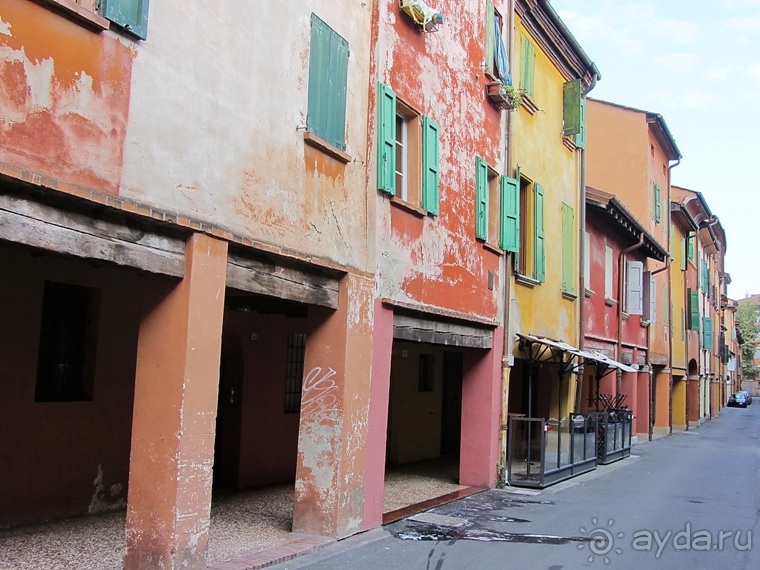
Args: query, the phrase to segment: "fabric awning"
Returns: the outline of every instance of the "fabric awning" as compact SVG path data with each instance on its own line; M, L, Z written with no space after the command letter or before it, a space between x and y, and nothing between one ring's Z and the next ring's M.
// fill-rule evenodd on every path
M584 360L584 363L590 364L595 366L602 365L606 368L617 368L625 372L637 372L638 369L614 360L601 353L595 351L593 352L581 350L566 343L561 341L556 341L528 334L517 333L518 338L531 343L537 343L566 352Z

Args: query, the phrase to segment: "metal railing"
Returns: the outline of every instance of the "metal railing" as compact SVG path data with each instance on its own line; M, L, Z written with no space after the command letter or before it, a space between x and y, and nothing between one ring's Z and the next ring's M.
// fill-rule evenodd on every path
M510 485L543 488L594 469L597 461L597 434L596 417L577 414L571 414L559 421L541 418L511 417L509 421L507 480Z
M605 465L630 456L632 444L632 425L633 413L627 409L602 412L590 412L589 416L595 416L597 428L597 460L599 464Z

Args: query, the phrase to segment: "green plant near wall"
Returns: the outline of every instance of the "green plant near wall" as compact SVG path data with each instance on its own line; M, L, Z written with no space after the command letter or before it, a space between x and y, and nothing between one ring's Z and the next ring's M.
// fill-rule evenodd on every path
M755 341L760 333L760 323L757 322L760 317L760 306L747 302L739 305L736 312L736 316L737 326L742 337L741 352L741 367L742 377L747 380L756 379L760 376L760 369L755 364L755 352L756 346Z

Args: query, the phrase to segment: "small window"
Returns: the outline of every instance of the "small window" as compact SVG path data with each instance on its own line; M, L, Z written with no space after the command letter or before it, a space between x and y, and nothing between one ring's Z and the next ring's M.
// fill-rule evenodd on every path
M378 130L378 189L417 207L421 207L432 215L437 215L439 210L439 186L440 138L438 125L429 117L421 115L410 106L399 100L394 92L386 85L378 84L379 121Z
M488 166L488 179L487 183L488 187L488 225L487 242L495 247L498 246L497 241L500 235L501 226L500 219L501 215L500 184L499 174L492 168Z
M496 10L491 0L486 0L486 70L493 78L498 79L503 85L512 85L512 79L510 74L508 58L504 38L502 33L503 27L503 22L501 14Z
M39 402L92 401L97 330L97 298L96 291L87 287L46 281L44 290L35 400Z
M532 229L527 221L531 220L532 207L531 192L532 185L530 181L524 178L520 177L518 172L520 187L520 219L527 222L520 225L520 233L519 254L516 258L515 268L517 273L525 276L529 275L530 260L532 259L533 249L533 236Z
M286 373L285 400L284 413L300 413L301 399L303 376L305 357L305 339L306 335L302 333L290 333L287 338Z
M149 0L100 0L100 11L103 16L122 29L126 32L143 40L147 38L147 31ZM93 5L95 0L81 0L79 3L83 5Z
M420 354L419 357L418 384L418 392L434 392L435 386L433 355L425 354Z
M338 34L316 15L311 14L311 32L308 97L307 130L343 152L346 148L345 135L347 77L349 50L348 42Z

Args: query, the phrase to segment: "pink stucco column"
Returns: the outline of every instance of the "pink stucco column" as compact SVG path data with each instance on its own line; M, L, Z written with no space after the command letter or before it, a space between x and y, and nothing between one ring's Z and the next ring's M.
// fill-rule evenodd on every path
M493 350L468 350L465 356L462 395L462 409L460 459L460 484L474 486L494 487L496 482L498 460L498 441L500 426L502 337L504 330L500 327L493 331Z

